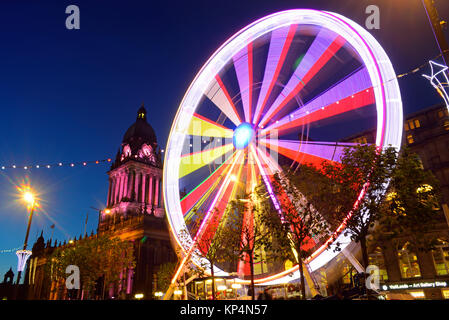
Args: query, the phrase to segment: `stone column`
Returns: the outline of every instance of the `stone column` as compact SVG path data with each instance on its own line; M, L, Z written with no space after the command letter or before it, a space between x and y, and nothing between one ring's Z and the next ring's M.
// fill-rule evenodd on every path
M118 186L117 199L117 203L119 203L121 199L122 192L122 188L123 180L121 174L119 174L118 177Z
M145 201L145 193L146 187L145 189L146 185L145 186L146 182L146 176L143 172L142 174L142 179L141 184L142 188L141 189L141 195L142 199L141 199L142 201L140 202L144 203Z
M136 171L135 176L134 190L135 196L135 202L139 202L139 185L140 181L139 176L140 178L140 172Z
M128 188L129 198L132 200L130 201L134 201L133 194L134 186L135 172L136 171L132 170L130 172L129 184Z
M149 175L149 179L148 196L148 203L152 205L153 205L154 201L153 192L153 176L151 175ZM150 209L151 211L151 208Z
M123 193L122 198L124 197L129 198L128 195L128 174L125 170L124 175L124 180Z
M132 290L132 283L133 273L133 269L129 269L128 271L127 282L127 289L126 293L129 294L131 294Z
M120 202L125 195L125 184L126 172L122 172L121 175L121 183Z
M115 186L117 182L115 178L116 177L112 177L112 181L111 194L111 205L115 204Z
M156 179L155 192L155 206L158 207L159 207L159 186L160 178L157 177Z
M119 185L118 192L117 203L120 202L121 198L122 198L123 182L123 178L121 173L119 173L118 177Z

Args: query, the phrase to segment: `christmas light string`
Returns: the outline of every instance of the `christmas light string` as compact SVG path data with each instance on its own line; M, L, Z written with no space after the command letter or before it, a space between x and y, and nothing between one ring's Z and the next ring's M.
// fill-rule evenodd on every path
M88 165L95 164L107 163L112 161L110 157L107 159L98 160L92 161L88 161L66 162L59 162L47 164L27 165L21 165L21 166L13 164L14 165L0 165L0 170L15 169L22 169L26 170L37 169L48 169L58 167L74 167L81 166L83 167Z
M421 65L408 72L403 73L399 75L397 75L397 78L402 78L402 77L417 73L417 72L426 67L428 67L429 63L427 62L426 62ZM439 58L442 57L443 54L449 52L449 50L444 50L443 53L441 53L433 58L429 60L434 60Z

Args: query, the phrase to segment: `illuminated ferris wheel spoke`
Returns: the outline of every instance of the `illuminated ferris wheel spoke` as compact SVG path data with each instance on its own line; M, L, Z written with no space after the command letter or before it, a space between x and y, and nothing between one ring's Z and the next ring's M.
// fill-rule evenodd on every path
M229 202L232 198L232 195L235 191L237 179L232 179L233 175L235 178L241 172L241 168L243 164L242 158L240 157L234 160L232 170L229 172L231 175L227 177L223 183L222 187L216 195L215 200L209 208L210 215L207 219L211 221L221 221L224 213ZM208 223L205 227L203 234L207 235L215 233L216 229L219 225ZM235 165L240 161L240 165ZM200 234L200 240L203 235ZM206 237L209 239L211 237Z
M264 158L265 157L259 157L259 155L263 155L263 151L257 150L251 145L250 148L250 152L252 153L260 173L262 177L263 182L265 185L267 189L269 195L275 208L279 213L281 212L281 208L275 194L272 186L272 182L270 176L272 177L274 173L275 172L268 173L267 175L267 170L270 170L268 165L263 165L260 160Z
M255 159L260 171L260 166L263 168L266 173L266 174L271 176L278 172L282 171L281 167L279 166L278 159L274 159L267 148L262 148L262 144L258 144L260 145L256 146L255 151L254 151L257 156ZM259 160L261 164L259 165ZM278 155L273 155L276 156Z
M314 98L303 106L280 119L266 126L262 131L262 135L271 129L286 130L300 126L359 108L373 104L375 100L371 82L368 74L366 68L362 68L323 93Z
M253 45L254 44L250 43L233 57L233 61L239 85L240 91L243 107L245 119L246 122L251 122L252 106L252 98L253 76Z
M248 160L246 165L246 169L247 181L250 182L246 184L246 194L251 194L258 183L256 169L254 159L252 159L252 154L250 151L248 154ZM242 231L246 230L252 239L254 223L254 211L252 210L253 206L253 202L247 202L246 210L244 212L242 224ZM239 260L237 270L238 275L250 275L250 261L249 257L245 252L243 259ZM244 232L242 232L241 238L244 242Z
M265 71L261 88L258 99L253 121L253 123L257 123L274 86L277 80L283 65L297 28L296 24L289 27L279 29L272 32L268 55L266 62Z
M235 157L235 151L234 154L230 157L230 161L226 161L210 174L207 178L181 199L181 205L182 211L184 215L190 210L194 207L194 206L207 192L211 191L211 187L219 182L227 172L230 167L234 157Z
M216 206L213 210L209 219L211 222L207 224L206 228L202 234L199 239L201 239L205 237L205 241L199 240L201 244L206 244L202 251L204 255L208 251L206 251L210 244L211 243L206 243L212 241L213 237L217 230L221 225L226 223L226 218L224 217L228 204L230 200L235 199L235 195L237 191L238 187L238 182L241 176L243 167L243 160L239 166L234 168L234 172L232 172L231 178L228 182L228 185L224 189L223 194L219 195L219 199L217 202Z
M213 162L220 163L223 156L227 153L233 150L234 147L232 143L221 146L207 149L202 151L186 154L181 157L181 161L179 169L179 174L180 178L181 178L209 164Z
M209 119L205 117L195 113L191 121L187 130L186 134L193 136L204 137L232 138L233 134L232 130Z
M271 130L277 130L282 133L298 127L341 114L371 105L375 103L375 96L372 88L368 88L352 95L325 106L313 105L307 105L300 109L295 111L290 115L282 119L277 123L273 123L270 128L262 132L261 135L266 134Z
M219 75L217 74L211 83L210 88L204 93L225 115L237 126L242 122L235 106L230 95L221 79Z
M340 160L345 148L357 145L357 143L320 142L288 140L266 139L259 139L260 143L274 151L300 163L311 163L320 167L323 161L340 162Z
M256 149L257 153L260 157L266 164L265 168L267 168L268 174L265 174L267 178L266 186L269 182L271 189L275 182L273 177L274 173L280 173L280 178L283 179L283 170L278 165L276 160L271 157L270 153L267 152L267 150L263 150L258 146ZM290 205L290 198L286 198L287 196L283 189L279 188L280 193L276 198L280 203L281 197L286 204ZM297 189L298 197L302 203L306 203L306 197ZM348 143L344 145L351 146L356 144ZM318 216L320 213L314 209L313 209ZM282 212L279 210L280 216L282 220ZM288 181L284 180L284 183L288 183ZM275 206L277 205L273 202Z
M271 118L275 114L276 114L286 106L305 86L341 48L345 44L345 40L340 36L330 35L328 31L322 31L316 38L301 61L287 84L261 120L259 125L263 127Z
M259 183L258 178L258 170L254 159L253 158L253 154L250 152L248 152L247 173L247 181L250 182L246 184L246 194L251 194L254 190L254 189L258 184Z

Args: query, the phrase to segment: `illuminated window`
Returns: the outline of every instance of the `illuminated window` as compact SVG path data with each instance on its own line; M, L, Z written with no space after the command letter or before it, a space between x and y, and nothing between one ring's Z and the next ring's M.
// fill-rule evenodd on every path
M439 243L433 251L432 249L432 253L437 274L438 275L448 275L449 273L449 243L445 241L439 239Z
M402 278L409 278L420 277L421 274L416 254L408 249L409 243L407 242L403 247L398 250L398 254L399 266L401 273Z
M425 295L423 291L409 291L410 294L413 298L418 299L425 299Z
M449 289L443 289L442 292L443 298L445 299L449 299Z
M370 255L369 253L369 264L372 265L376 265L379 269L379 277L380 275L379 281L384 282L388 280L388 276L387 271L385 265L384 259L381 248L377 247Z
M408 136L407 134L407 142L410 144L414 143L413 135L409 134Z
M420 121L417 119L412 119L407 121L404 126L406 131L412 130L420 127Z

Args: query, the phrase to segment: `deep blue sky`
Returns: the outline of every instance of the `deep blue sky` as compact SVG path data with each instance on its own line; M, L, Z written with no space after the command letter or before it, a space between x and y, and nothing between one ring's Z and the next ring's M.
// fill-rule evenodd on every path
M299 0L179 1L46 1L2 0L0 6L0 165L21 165L92 160L114 157L126 129L134 122L138 108L143 101L149 112L148 117L158 136L159 145L164 148L171 124L178 106L188 85L207 58L230 36L253 21L276 11L294 8L313 8L337 12L363 25L366 18L365 9L368 4L378 4L381 15L381 29L371 31L386 50L397 73L408 71L425 62L439 53L420 0L323 0L303 1ZM107 192L107 164L76 168L59 168L27 170L13 169L2 172L0 176L0 250L22 247L26 229L27 214L22 204L16 201L15 185L28 176L34 188L41 192L43 211L38 212L33 221L30 236L31 245L43 229L45 240L51 236L50 224L57 223L53 239L66 240L83 232L86 213L90 213L87 231L96 230L97 212L89 207L103 208ZM399 81L406 114L439 102L439 98L427 82L418 74ZM79 5L81 13L81 30L67 30L65 26L65 7L71 4ZM0 253L0 277L10 267L16 268L15 253ZM449 20L449 0L436 0L441 17Z

